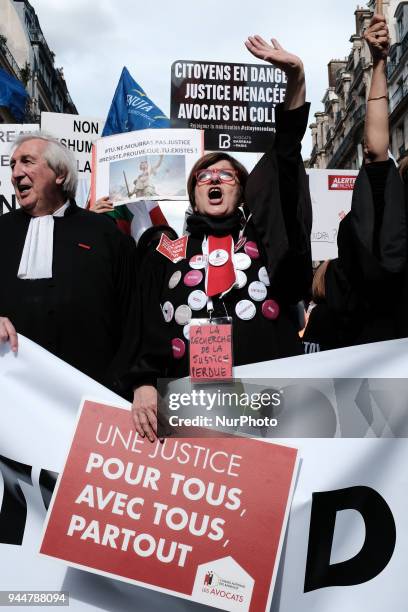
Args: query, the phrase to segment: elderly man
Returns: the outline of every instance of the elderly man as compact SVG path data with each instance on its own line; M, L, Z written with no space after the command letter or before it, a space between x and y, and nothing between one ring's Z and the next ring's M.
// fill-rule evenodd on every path
M135 245L132 239L122 234L108 218L79 208L74 202L77 180L76 162L71 153L57 141L40 133L21 136L17 141L11 158L12 182L21 208L0 218L0 342L9 341L12 349L17 352L18 344L16 330L96 380L118 391L118 377L127 367L130 356L136 345L138 316L136 310Z

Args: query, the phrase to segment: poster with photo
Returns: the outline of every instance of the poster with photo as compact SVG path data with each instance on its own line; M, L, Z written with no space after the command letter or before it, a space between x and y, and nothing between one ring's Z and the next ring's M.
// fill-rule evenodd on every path
M146 200L156 200L180 201L188 199L186 183L189 173L193 165L203 153L203 139L201 130L148 129L150 130L140 130L102 138L96 142L93 153L93 180L91 197L93 201L108 195L116 206Z

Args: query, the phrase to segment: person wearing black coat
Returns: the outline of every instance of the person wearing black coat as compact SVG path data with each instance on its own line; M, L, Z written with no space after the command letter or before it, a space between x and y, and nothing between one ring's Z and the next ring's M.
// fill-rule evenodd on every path
M365 33L365 39L369 46L373 59L373 71L366 112L365 127L364 164L359 173L354 188L351 211L340 223L338 235L338 257L328 263L324 280L325 293L323 305L315 316L310 329L306 328L305 336L308 341L329 348L336 348L392 339L407 335L408 328L406 312L402 312L401 305L408 303L403 297L407 264L407 226L406 203L403 184L395 164L388 156L389 138L386 64L389 48L389 36L384 16L375 15Z
M234 365L250 363L301 354L302 348L292 308L306 294L311 282L311 205L304 168L300 154L302 138L306 129L309 105L305 103L304 68L299 58L288 53L273 38L271 46L257 35L248 39L246 46L255 56L266 60L283 69L289 75L285 103L276 108L276 136L274 145L262 158L248 177L245 168L232 157L224 153L209 154L200 159L192 170L188 183L189 196L194 212L187 219L186 254L177 262L165 256L162 249L149 251L143 262L142 292L145 297L142 308L143 342L138 358L127 377L127 385L134 387L133 415L137 432L153 441L157 430L157 377L185 377L189 372L189 322L195 318L228 316L232 321L232 337ZM223 281L214 269L222 270Z
M60 143L40 133L19 138L11 158L12 180L21 208L0 217L0 341L10 341L11 347L17 353L18 345L17 331L84 373L117 392L121 392L120 378L132 360L139 336L138 289L136 271L136 247L132 239L122 234L110 220L78 207L73 200L76 188L76 161Z

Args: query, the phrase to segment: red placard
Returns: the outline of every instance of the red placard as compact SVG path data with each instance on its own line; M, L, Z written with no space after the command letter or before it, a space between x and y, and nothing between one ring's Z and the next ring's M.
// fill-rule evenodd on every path
M176 240L171 240L166 234L162 233L159 244L155 249L174 263L178 262L185 258L187 249L188 236L184 236Z
M226 610L247 610L254 612L269 609L287 518L297 462L297 449L243 438L189 439L166 439L164 443L152 444L138 436L132 424L130 411L85 400L64 470L59 480L49 511L41 548L42 554L64 560L70 565L176 595Z
M204 382L225 381L232 380L233 376L232 335L232 324L195 324L194 320L190 323L189 330L190 379L194 382Z

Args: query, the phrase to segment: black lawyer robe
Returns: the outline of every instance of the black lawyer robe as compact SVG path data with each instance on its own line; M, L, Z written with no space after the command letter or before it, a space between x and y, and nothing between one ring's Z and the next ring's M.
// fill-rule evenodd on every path
M245 191L246 207L253 215L244 233L248 240L257 243L261 258L252 262L246 273L249 279L243 289L234 289L222 300L214 299L214 317L227 314L233 318L233 349L235 365L250 363L301 354L302 349L296 324L293 320L292 307L307 294L311 281L311 259L310 236L312 214L306 176L301 156L301 142L307 123L309 104L294 110L285 112L281 105L277 109L277 132L273 147L265 154L249 176ZM161 305L169 300L175 308L188 302L188 297L193 289L204 289L204 282L193 288L185 287L182 279L175 288L169 288L169 281L174 271L180 271L183 277L190 270L189 263L191 256L202 253L202 236L189 236L187 258L175 264L154 250L145 256L141 278L143 299L142 316L143 342L136 362L126 378L128 385L155 384L158 377L180 377L188 375L188 340L184 337L183 328L173 318L168 324L164 321ZM259 280L258 273L262 266L266 266L270 280L267 297L279 303L280 315L275 321L265 318L261 311L261 303L256 303L256 316L247 322L236 315L235 307L239 300L248 299L248 285L255 280ZM175 359L170 345L175 338L184 342L187 350L181 359ZM200 311L193 311L193 317L206 317L208 312L204 306Z
M129 365L139 338L136 271L136 249L133 239L122 234L109 219L78 207L75 203L71 202L63 217L54 217L53 275L51 279L25 280L16 277L31 216L20 209L0 217L0 316L8 317L19 332L94 379L118 392L119 377Z

